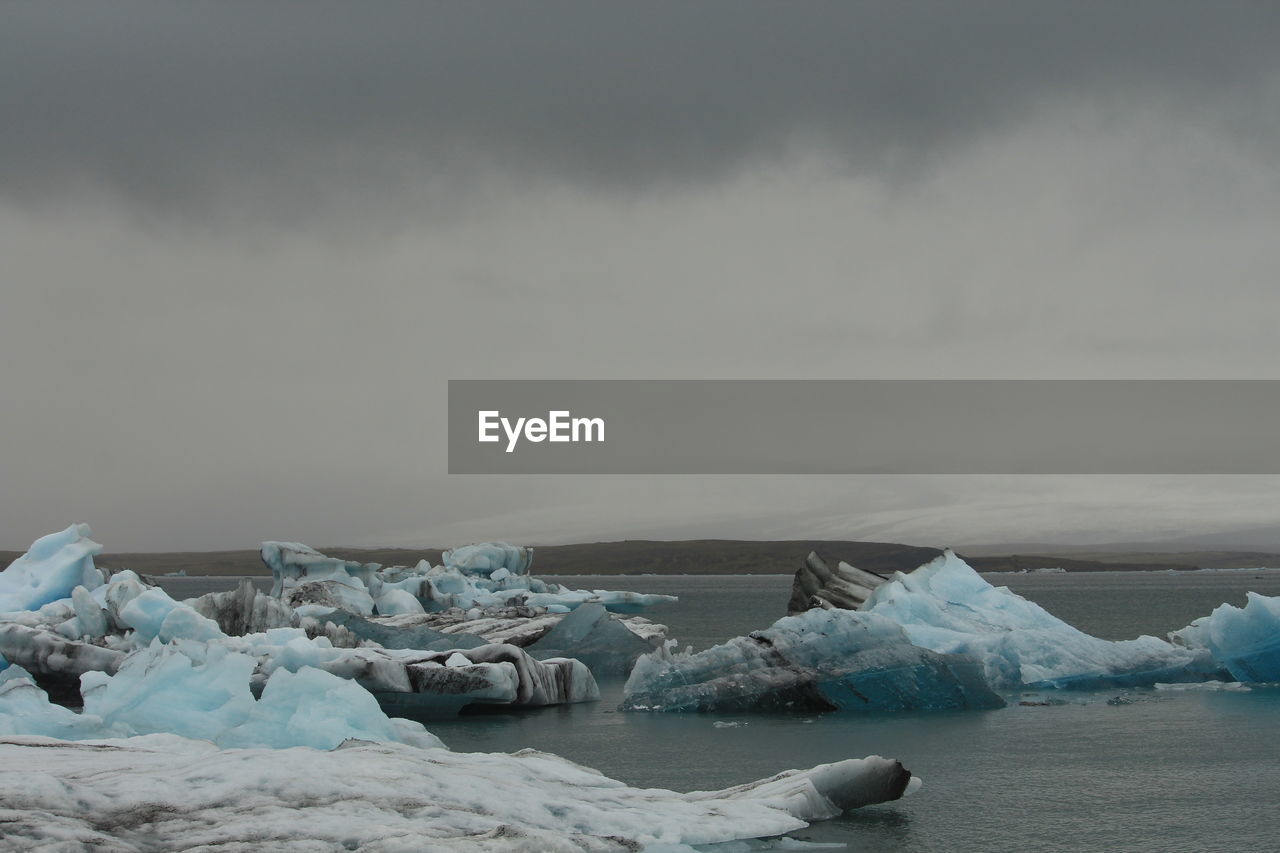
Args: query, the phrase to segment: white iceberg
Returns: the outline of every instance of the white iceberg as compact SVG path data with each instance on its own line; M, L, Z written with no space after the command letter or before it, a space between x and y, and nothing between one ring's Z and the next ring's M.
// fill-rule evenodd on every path
M836 762L719 791L684 794L658 789L637 789L556 756L531 750L510 754L460 753L388 743L350 741L331 751L299 747L282 750L247 748L219 749L208 742L167 735L73 743L36 736L0 738L0 820L7 842L22 848L87 849L125 853L163 849L264 849L294 851L337 850L633 851L642 847L689 850L690 846L779 835L860 806L894 800L920 785L897 761L876 757Z
M944 554L909 573L898 573L871 593L860 611L885 617L901 625L912 643L941 653L969 655L981 661L989 682L998 689L1099 688L1122 686L1149 686L1157 682L1200 681L1218 676L1220 670L1206 651L1180 647L1149 635L1126 641L1110 641L1088 635L1003 587L995 588L949 549Z

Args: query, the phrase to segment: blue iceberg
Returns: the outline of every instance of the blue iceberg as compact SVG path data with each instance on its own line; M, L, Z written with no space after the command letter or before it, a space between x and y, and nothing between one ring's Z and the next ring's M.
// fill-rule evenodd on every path
M1205 650L1239 682L1280 682L1280 599L1249 592L1244 609L1228 604L1221 605L1208 616L1199 618L1186 627L1170 634L1170 640L1188 649Z
M938 653L913 645L901 627L882 616L852 611L816 609L778 620L773 626L697 653L673 651L673 642L638 660L624 688L623 710L724 712L741 711L881 711L997 708L1006 703L988 687L979 662L966 656Z
M47 604L70 597L74 588L80 585L91 591L104 583L103 573L94 566L93 557L104 549L89 538L91 531L87 524L73 524L66 529L37 539L27 551L0 574L0 612L35 610Z
M1220 668L1205 650L1178 646L1149 635L1126 641L1109 641L1086 634L1004 587L994 587L949 549L940 556L909 573L896 573L890 581L874 588L860 611L885 617L902 626L911 643L940 653L968 655L980 661L990 684L998 689L1103 688L1205 680L1220 677Z

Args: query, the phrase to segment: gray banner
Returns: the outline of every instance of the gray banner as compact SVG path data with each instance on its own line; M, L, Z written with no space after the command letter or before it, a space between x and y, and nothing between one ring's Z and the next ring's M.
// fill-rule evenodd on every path
M450 380L448 390L449 472L455 474L1280 474L1280 380L1113 381L681 380Z

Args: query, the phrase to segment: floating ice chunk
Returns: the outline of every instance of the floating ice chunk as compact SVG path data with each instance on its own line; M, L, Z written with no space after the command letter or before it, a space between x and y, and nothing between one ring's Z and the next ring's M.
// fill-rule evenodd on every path
M424 612L422 605L415 596L401 589L392 589L383 593L376 603L376 608L379 615L394 615L420 613Z
M1238 682L1209 681L1197 683L1157 683L1152 686L1158 691L1175 692L1251 692L1253 688L1249 684Z
M301 543L268 541L261 544L261 559L272 571L275 582L270 595L281 598L285 587L306 580L348 583L354 581L355 585L364 587L375 593L378 580L375 575L381 565L372 563L364 564L327 556Z
M415 723L389 721L370 693L354 682L304 665L296 673L280 667L267 680L260 699L255 700L250 687L257 661L222 644L180 640L166 646L158 642L126 659L115 676L90 672L81 677L85 713L101 720L102 728L95 737L166 733L207 740L223 746L259 746L275 748L302 746L329 750L349 738L410 743L420 746L438 746L440 742Z
M533 562L533 549L515 546L502 542L492 542L463 546L446 551L441 555L445 567L458 569L465 574L493 577L493 573L504 570L508 573L503 578L513 575L522 575L527 573Z
M794 577L791 597L788 604L788 616L814 608L859 610L872 591L886 580L879 575L857 568L841 561L833 571L816 552L810 552L804 563Z
M39 675L75 680L81 673L93 671L114 672L125 656L125 651L84 642L70 640L47 627L27 625L11 621L0 621L0 653L10 662Z
M51 703L45 691L38 687L29 673L20 666L11 666L0 671L0 735L33 734L65 739L78 739L84 737L104 736L102 721L95 716L78 714L62 706Z
M630 787L554 755L527 750L513 755L453 752L400 745L351 742L334 751L310 750L216 749L205 743L157 735L83 746L41 738L9 738L0 743L0 787L6 841L19 848L49 846L83 849L258 849L265 839L285 839L293 850L447 850L524 851L674 849L786 833L850 807L899 798L918 784L898 762L875 757L795 771L722 791L687 794ZM139 823L119 820L121 815L160 814L164 819ZM40 766L40 784L32 784L31 766Z
M102 551L102 546L90 539L91 531L87 524L73 524L65 530L38 538L26 552L0 573L0 612L30 610L36 610L44 605L70 597L74 588L79 585L91 590L104 584L102 573L94 567L93 556Z
M373 642L387 649L410 649L426 651L440 651L473 647L487 644L490 639L462 632L445 632L424 622L426 617L415 614L370 619L339 610L315 614L310 616L319 624L331 624L350 631L355 637Z
M757 710L795 711L834 710L859 711L925 710L951 708L991 708L1004 706L1004 701L989 688L975 659L941 654L911 645L901 627L883 617L847 610L813 610L777 621L772 627L695 654L672 652L673 642L638 660L624 688L624 710L703 711L711 712Z
M1194 620L1189 626L1169 634L1170 640L1189 649L1205 649L1239 682L1280 682L1280 597L1268 597L1249 591L1245 608L1223 603L1208 616Z
M235 636L266 631L273 628L295 626L297 621L292 608L277 599L259 592L248 578L242 578L235 590L210 593L184 602L201 615L215 621L222 632L228 635Z
M1149 635L1126 641L1107 641L1084 633L1004 587L993 587L951 550L908 574L896 573L891 581L875 588L861 610L887 618L901 625L912 643L941 653L970 655L981 661L989 682L1000 689L1068 687L1089 688L1150 685L1156 682L1197 681L1215 677L1219 670L1207 653L1177 647Z
M72 591L72 602L83 634L92 637L102 637L106 635L109 629L109 620L107 611L98 604L84 586L76 586Z
M224 636L216 622L201 615L188 605L174 601L161 589L156 587L148 589L132 598L119 612L119 618L123 624L136 630L138 644L145 644L158 637L163 643L180 638L196 640L209 640Z
M114 676L92 671L80 676L85 713L99 716L108 728L131 734L166 732L213 741L224 731L245 722L253 711L254 702L249 683L257 662L252 657L235 653L221 645L180 641L170 646L154 642L152 646L125 659Z
M437 612L452 609L486 611L496 608L528 607L565 612L586 603L600 603L612 612L632 613L676 599L672 596L603 590L573 590L526 575L532 560L532 550L500 543L466 546L445 553L446 566L432 567L424 559L414 568L394 567L384 570L377 564L364 564L332 558L299 543L264 542L262 549L263 560L274 572L273 594L295 607L312 605L337 608L367 616L375 611L375 602L383 602L377 610L381 616L413 612L406 596L414 597L424 612Z
M639 636L631 630L624 621L612 615L601 604L586 604L561 617L554 627L525 649L536 657L571 657L583 662L596 674L608 673L622 675L628 674L638 658L653 651L657 643Z
M374 598L362 587L354 586L346 582L333 580L309 581L285 588L284 602L293 607L314 604L337 608L365 616L372 615L374 608Z
M249 718L242 724L224 732L215 739L218 745L226 747L265 746L274 748L308 746L319 749L331 749L350 739L384 742L399 742L426 748L442 747L442 743L419 724L407 720L387 718L372 695L357 684L307 666L295 672L278 670L268 681Z
M455 652L448 657L445 662L445 666L452 667L470 666L473 663L467 657L459 653Z

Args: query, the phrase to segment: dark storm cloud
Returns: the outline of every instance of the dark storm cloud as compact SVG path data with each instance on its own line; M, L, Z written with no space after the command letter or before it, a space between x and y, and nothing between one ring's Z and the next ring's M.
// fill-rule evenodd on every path
M722 177L751 160L809 144L855 168L890 173L982 132L994 131L1052 100L1074 98L1123 110L1174 100L1245 133L1261 133L1266 112L1257 107L1280 66L1280 5L1263 3L1142 2L608 3L32 3L7 3L0 13L0 189L12 199L51 199L51 191L103 188L149 205L199 209L214 197L230 199L239 213L333 202L349 191L380 193L402 186L408 176L419 191L449 200L461 186L473 192L476 170L621 188Z

